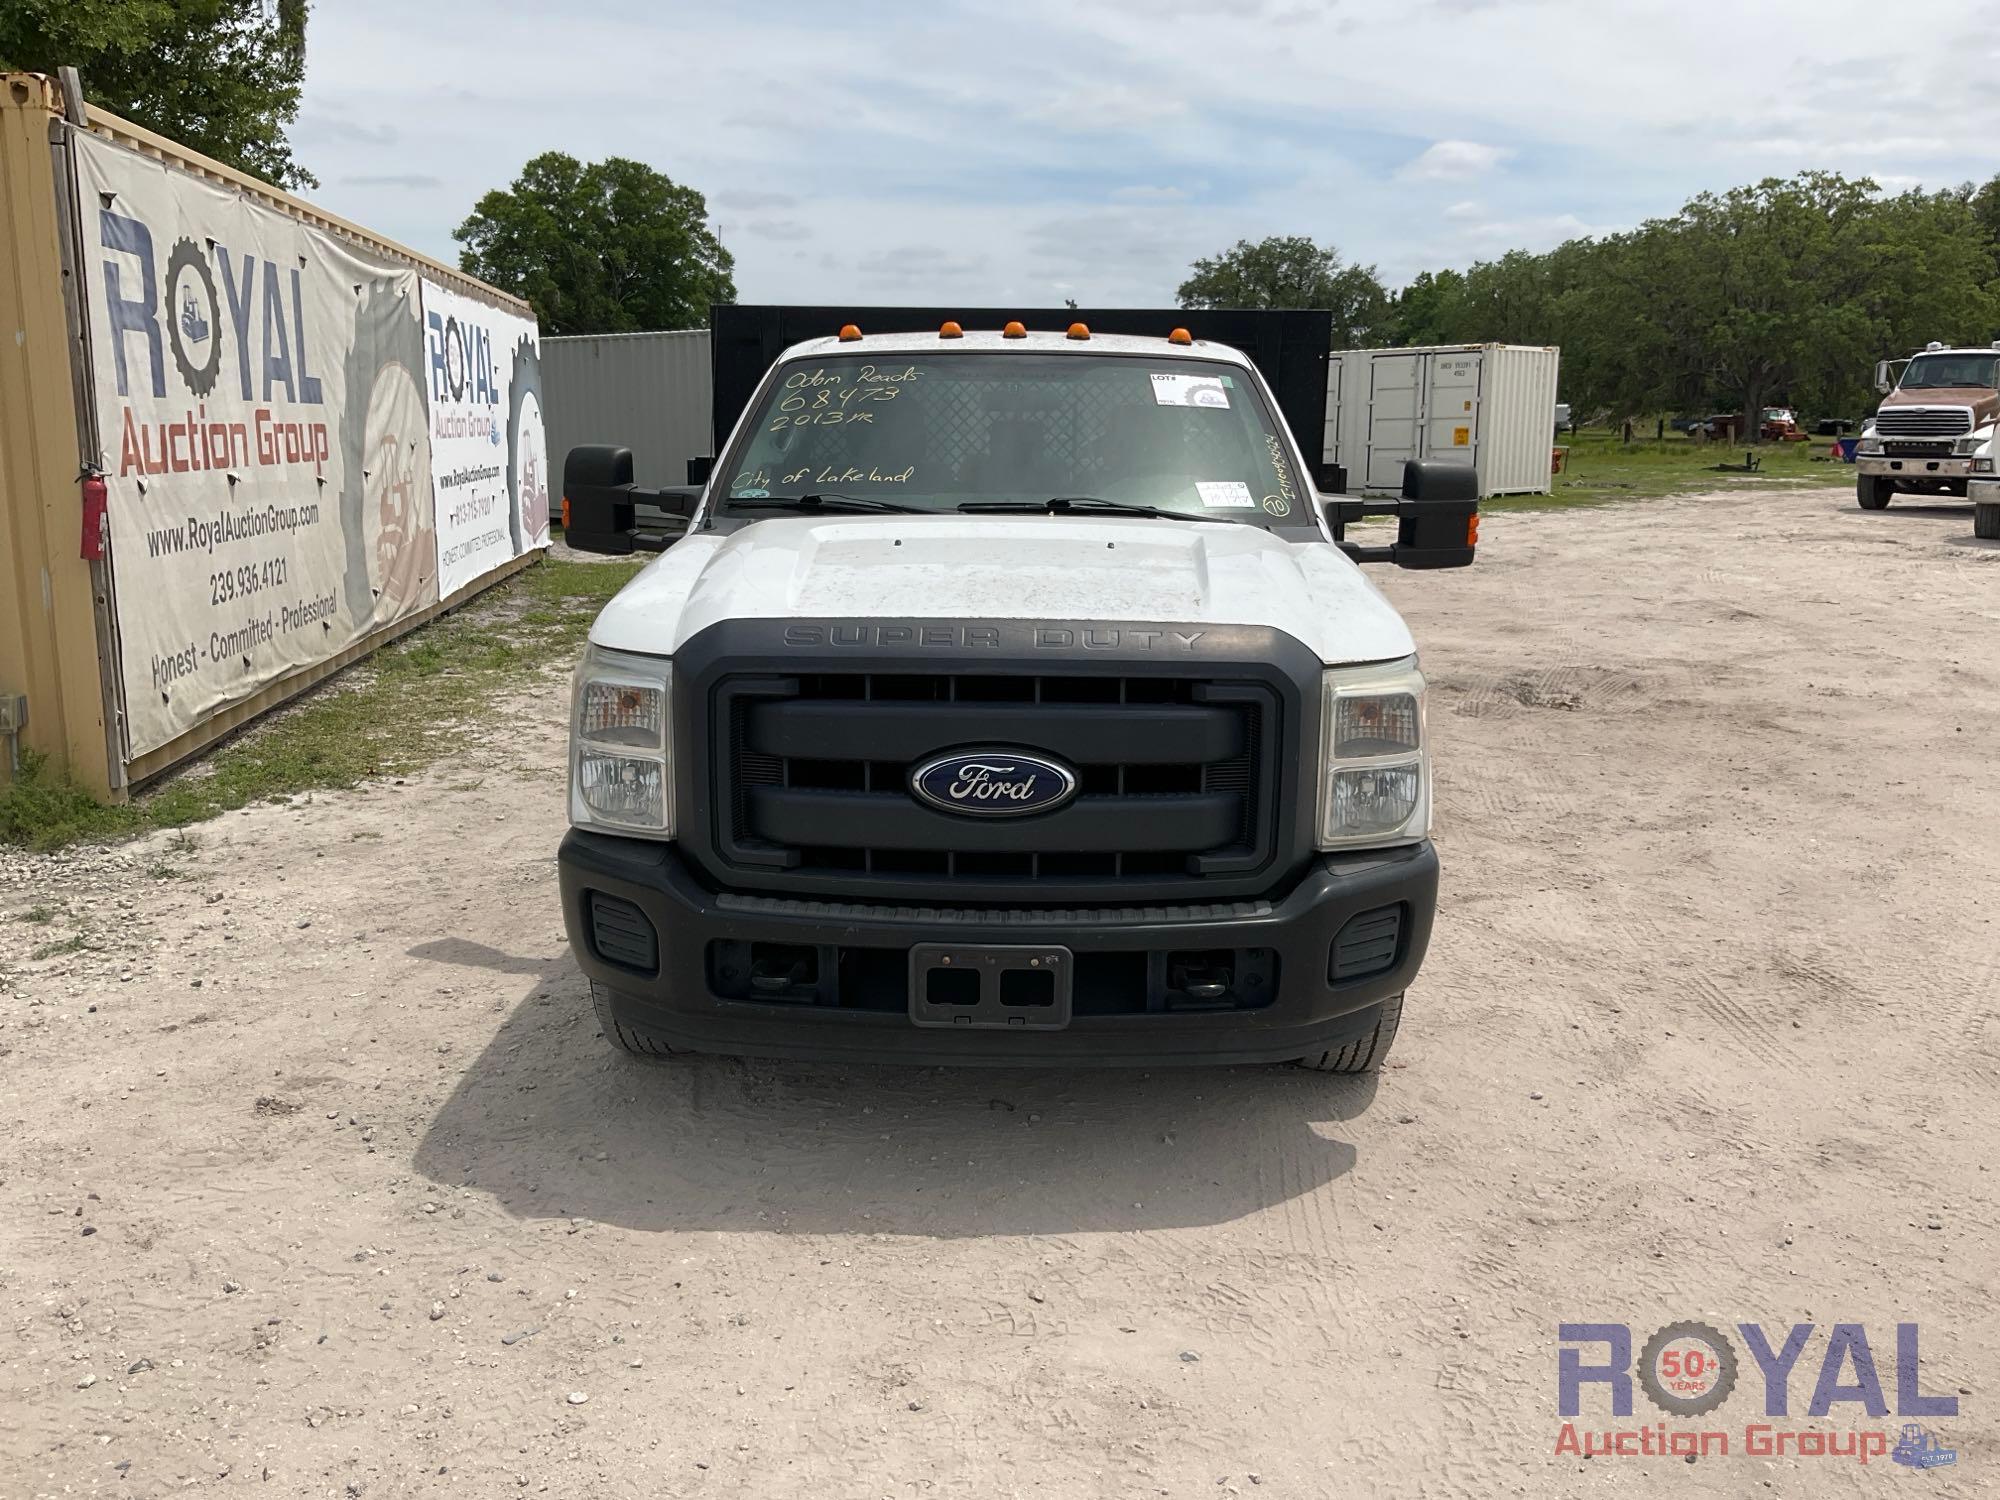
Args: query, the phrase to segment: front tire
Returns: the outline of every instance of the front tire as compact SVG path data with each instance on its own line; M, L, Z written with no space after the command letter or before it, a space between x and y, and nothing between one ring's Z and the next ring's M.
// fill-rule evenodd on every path
M1317 1055L1297 1059L1297 1065L1316 1071L1349 1075L1371 1073L1379 1070L1397 1034L1404 997L1399 993L1382 1001L1374 1027L1339 1047Z
M614 993L593 979L589 984L594 1011L604 1038L611 1046L629 1055L650 1058L666 1058L684 1056L684 1052L652 1034L623 1023L616 1014Z
M1974 534L1976 538L1988 540L2000 540L2000 503L1979 503L1974 506Z
M1895 491L1896 481L1889 476L1857 475L1857 498L1859 506L1864 510L1877 511L1887 508Z

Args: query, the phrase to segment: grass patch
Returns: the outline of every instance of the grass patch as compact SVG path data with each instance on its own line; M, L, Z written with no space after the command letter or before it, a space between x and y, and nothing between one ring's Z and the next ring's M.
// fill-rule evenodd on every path
M1751 450L1742 444L1702 443L1672 431L1657 442L1649 436L1624 445L1617 433L1584 431L1557 444L1569 448L1563 473L1553 476L1550 494L1501 497L1482 501L1482 510L1493 511L1564 509L1684 493L1743 488L1782 488L1804 483L1851 486L1852 468L1827 460L1832 439L1816 438L1803 442L1763 444ZM1760 467L1754 474L1717 472L1715 464L1742 464L1746 450L1755 453Z
M81 933L66 939L42 945L31 952L30 957L31 961L38 961L85 951L90 945Z
M56 908L47 904L36 904L17 914L17 920L35 925L46 925L52 922L56 915Z
M575 657L598 610L643 565L644 560L601 563L544 560L451 613L380 650L291 708L279 710L239 737L125 805L103 805L36 754L24 754L21 774L0 792L0 842L46 849L188 825L257 802L313 790L349 787L369 777L412 774L468 742L491 701L548 665ZM190 853L199 845L197 836L183 833L171 852Z

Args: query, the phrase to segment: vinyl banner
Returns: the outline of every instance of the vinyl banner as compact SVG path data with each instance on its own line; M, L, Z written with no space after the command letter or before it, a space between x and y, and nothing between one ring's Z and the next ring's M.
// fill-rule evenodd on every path
M101 449L110 492L111 561L130 756L144 754L295 669L319 662L439 597L418 275L222 186L80 132L75 138L89 339Z
M547 546L549 538L549 481L539 371L537 326L533 321L457 294L427 279L422 286L427 392L438 533L439 590L445 596L528 550Z

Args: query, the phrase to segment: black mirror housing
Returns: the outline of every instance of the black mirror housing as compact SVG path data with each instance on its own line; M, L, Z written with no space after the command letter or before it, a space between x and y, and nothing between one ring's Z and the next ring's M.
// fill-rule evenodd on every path
M636 550L660 551L677 538L640 533L636 509L641 505L653 507L670 517L690 515L699 494L699 487L639 488L632 481L633 461L630 449L615 445L579 445L566 454L563 475L563 507L565 542L576 550L615 555L628 554Z
M686 481L691 486L705 486L713 470L714 458L711 454L706 456L689 456L686 461Z
M1405 462L1402 491L1403 503L1398 509L1398 541L1392 550L1397 567L1424 569L1469 566L1474 560L1477 536L1479 486L1476 471L1469 465L1411 459Z
M1477 542L1479 485L1476 473L1470 466L1433 461L1411 460L1405 463L1402 497L1396 499L1354 498L1324 493L1320 498L1337 545L1355 562L1388 562L1404 568L1423 569L1469 566L1473 561ZM1398 541L1388 547L1369 547L1345 540L1345 526L1369 516L1394 516L1398 521Z

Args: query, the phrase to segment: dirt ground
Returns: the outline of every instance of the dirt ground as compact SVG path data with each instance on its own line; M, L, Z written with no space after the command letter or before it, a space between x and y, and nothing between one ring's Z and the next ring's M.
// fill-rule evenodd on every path
M1412 621L1431 677L1445 885L1435 944L1379 1083L1279 1070L1048 1073L836 1068L716 1059L653 1067L616 1058L599 1038L559 925L552 857L562 827L563 681L554 673L510 708L483 750L418 779L267 807L116 849L0 861L0 1495L1135 1496L1849 1495L1910 1483L1938 1496L1989 1493L2000 1454L2000 1256L2000 811L2000 547L1976 542L1963 506L1860 512L1845 492L1805 488L1486 519L1475 569L1379 576ZM1557 1324L1626 1322L1635 1338L1681 1318L1818 1327L1791 1383L1791 1429L1897 1431L1893 1324L1920 1324L1924 1394L1959 1394L1959 1415L1928 1420L1959 1461L1928 1473L1825 1457L1604 1458L1557 1454ZM1831 1323L1866 1325L1892 1411L1804 1415ZM1762 1420L1762 1378L1747 1361L1718 1429ZM1646 1398L1621 1422L1592 1387L1580 1428L1651 1427Z

